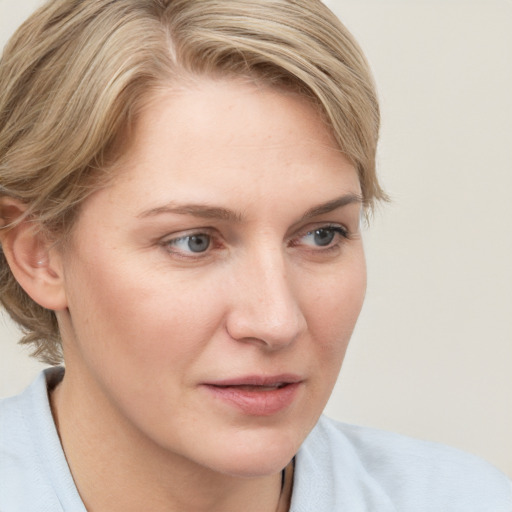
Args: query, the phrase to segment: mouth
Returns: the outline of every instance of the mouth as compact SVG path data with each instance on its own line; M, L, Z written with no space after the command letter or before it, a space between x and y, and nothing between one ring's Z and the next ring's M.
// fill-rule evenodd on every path
M279 374L281 375L269 376L251 375L207 382L206 384L221 387L237 387L260 388L276 388L299 382L303 380L300 376L293 374Z
M231 407L244 414L254 416L267 416L276 414L285 410L292 405L296 398L299 390L303 383L302 379L294 375L282 375L271 377L251 376L207 383L203 385L213 398L224 406Z
M228 388L235 388L246 391L261 392L266 391L270 391L282 388L291 384L286 382L282 382L274 385L216 385L216 387L227 389Z

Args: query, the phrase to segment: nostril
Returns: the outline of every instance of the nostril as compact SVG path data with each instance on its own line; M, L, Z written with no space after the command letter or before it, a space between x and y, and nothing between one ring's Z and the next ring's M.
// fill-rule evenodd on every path
M226 329L230 337L237 341L242 341L246 343L257 344L261 345L268 349L278 349L289 345L295 342L295 341L305 329L305 323L300 316L293 314L287 318L283 315L264 318L256 313L245 310L230 313L228 320Z
M235 280L226 322L229 335L236 340L264 345L267 349L283 347L293 343L305 328L306 323L287 271L287 263L281 249L274 248L265 250L261 248L263 244L259 244L259 250L257 254L251 253L249 258L241 263Z

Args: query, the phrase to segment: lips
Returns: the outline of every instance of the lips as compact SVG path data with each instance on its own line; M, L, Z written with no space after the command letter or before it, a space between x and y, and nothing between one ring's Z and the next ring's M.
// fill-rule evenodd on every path
M284 411L293 403L302 384L302 379L295 375L287 374L268 377L264 376L249 376L205 383L203 386L215 400L219 401L224 405L234 408L243 414L255 416L268 416Z
M280 389L285 386L290 384L286 383L278 383L280 384L265 386L246 385L228 386L219 386L217 387L226 388L235 387L238 389L242 390L258 392L265 391L270 391L278 389Z

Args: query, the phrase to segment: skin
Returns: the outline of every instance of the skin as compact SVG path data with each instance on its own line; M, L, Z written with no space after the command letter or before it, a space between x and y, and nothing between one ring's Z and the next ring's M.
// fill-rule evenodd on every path
M356 170L339 150L317 111L301 96L244 82L200 79L193 88L168 91L155 98L138 121L132 141L117 165L115 180L86 200L66 248L47 252L54 286L54 305L62 332L67 375L52 396L53 412L75 482L89 511L192 510L275 511L280 492L280 475L318 419L335 384L348 343L363 302L366 280L363 246L360 234L361 191ZM248 375L271 376L286 373L301 377L291 405L273 415L251 415L215 397L204 387L203 383ZM190 251L191 235L210 247L204 252Z

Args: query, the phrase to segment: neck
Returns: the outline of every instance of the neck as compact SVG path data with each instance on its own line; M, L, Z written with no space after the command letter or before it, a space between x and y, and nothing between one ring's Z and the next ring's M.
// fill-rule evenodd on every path
M292 478L288 470L283 487L281 473L256 477L241 477L221 474L193 462L154 444L135 429L126 427L111 409L101 403L101 396L92 390L88 394L74 392L74 388L79 389L67 375L63 381L51 394L52 410L69 466L78 490L88 512L138 512L142 510L173 512L183 511L262 512L287 511L289 506Z

